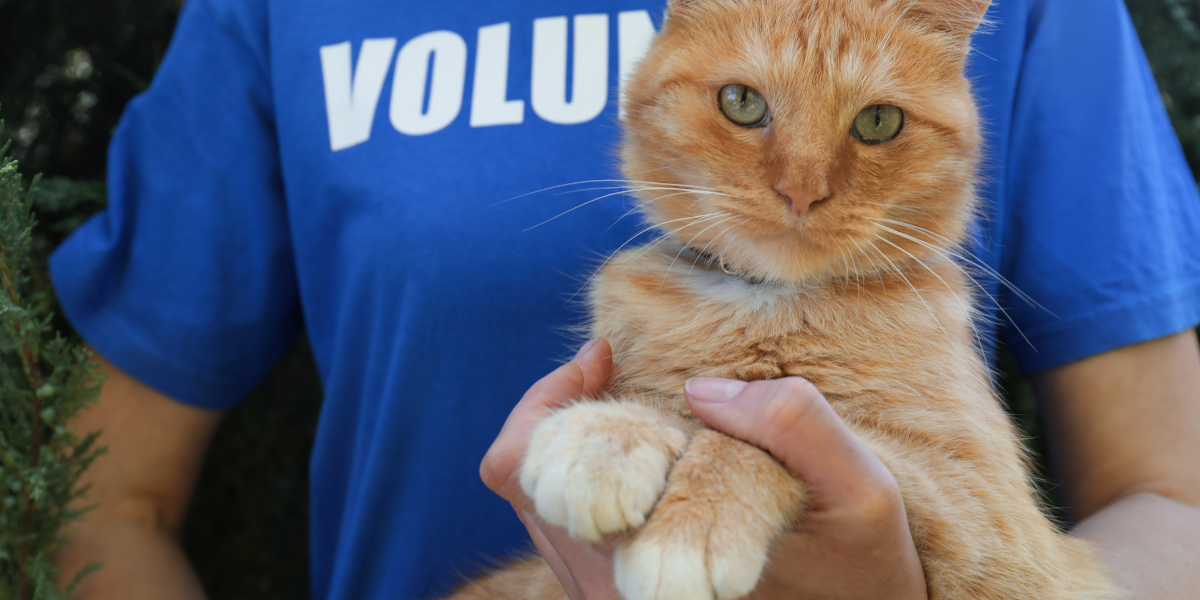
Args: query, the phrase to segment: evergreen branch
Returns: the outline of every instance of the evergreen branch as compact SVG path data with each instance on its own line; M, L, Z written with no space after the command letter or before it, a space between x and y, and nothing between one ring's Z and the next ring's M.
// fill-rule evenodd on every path
M37 178L25 189L15 161L6 158L7 144L0 152L0 401L0 493L6 494L0 514L0 600L7 600L14 591L16 600L63 600L67 597L55 587L59 572L50 558L64 542L63 527L89 509L74 509L70 504L81 499L88 489L76 487L79 477L104 449L96 446L97 432L78 438L64 424L98 397L100 380L86 350L56 333L52 323L53 294L46 277L41 273L44 257L34 251L33 232L36 222L33 208L39 192ZM74 575L69 590L98 566L90 565Z

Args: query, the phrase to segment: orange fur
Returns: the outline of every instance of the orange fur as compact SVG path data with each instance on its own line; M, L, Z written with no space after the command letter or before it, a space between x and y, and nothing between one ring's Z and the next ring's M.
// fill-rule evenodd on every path
M972 281L949 257L964 240L975 205L976 166L980 152L979 119L963 72L968 35L982 20L987 0L674 0L661 33L629 85L623 161L627 179L671 190L642 193L647 217L667 234L658 244L617 254L599 273L591 290L592 334L611 340L616 368L608 402L580 402L557 413L536 431L521 479L543 518L586 540L625 531L615 559L616 583L627 600L727 600L752 590L774 538L803 520L805 488L768 454L702 427L685 406L682 391L687 378L702 376L755 380L797 375L813 382L858 437L887 465L899 482L931 599L1098 599L1113 593L1088 545L1061 532L1038 508L1017 434L993 393L985 364L974 345ZM548 569L534 560L470 584L458 598L562 598ZM766 128L742 128L724 117L715 102L718 89L733 82L760 90L772 115ZM852 139L849 128L859 110L879 103L904 109L905 126L894 140L874 147ZM795 193L822 199L796 213L787 203Z

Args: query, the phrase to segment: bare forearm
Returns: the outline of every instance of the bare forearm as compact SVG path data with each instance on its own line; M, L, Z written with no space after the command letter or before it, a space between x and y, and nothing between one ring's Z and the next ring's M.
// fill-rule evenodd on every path
M60 551L57 562L62 569L59 584L65 586L78 570L91 563L100 563L102 568L84 579L73 595L72 599L87 600L121 599L126 600L158 599L179 600L203 600L205 596L202 586L186 559L177 541L169 535L139 522L117 521L94 526L84 525L71 532L69 544Z
M1200 509L1164 497L1158 494L1146 492L1131 495L1110 504L1077 525L1073 531L1074 535L1091 540L1095 543L1113 579L1136 598L1151 600L1187 600L1195 598L1196 590L1200 590Z
M208 440L219 422L220 414L178 404L96 356L108 378L95 405L77 415L69 425L80 436L100 430L99 443L107 447L107 453L99 457L82 476L78 485L88 488L87 494L75 507L96 506L65 532L67 544L55 558L61 568L60 583L64 585L84 566L99 562L103 568L85 578L72 597L87 600L122 599L203 599L205 594L177 541L191 492Z
M1163 338L1121 348L1036 374L1032 377L1043 405L1051 462L1060 480L1061 501L1079 523L1072 533L1095 542L1115 582L1132 593L1130 597L1151 600L1193 599L1200 586L1200 472L1195 465L1200 463L1200 349L1195 331L1189 329Z

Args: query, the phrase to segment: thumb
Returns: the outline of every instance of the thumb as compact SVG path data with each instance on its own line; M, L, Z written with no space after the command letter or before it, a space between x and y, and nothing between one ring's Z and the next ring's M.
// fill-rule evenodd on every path
M879 489L880 485L896 486L894 478L884 465L849 429L822 394L807 380L795 377L751 382L712 378L693 378L685 385L685 393L692 411L712 428L761 448L770 454L807 484L813 509L835 505Z
M480 465L480 476L488 487L518 507L532 510L532 504L522 491L519 482L519 469L534 429L551 411L579 398L595 395L603 391L612 367L611 348L606 340L599 337L582 347L574 358L537 382L526 392L514 408Z

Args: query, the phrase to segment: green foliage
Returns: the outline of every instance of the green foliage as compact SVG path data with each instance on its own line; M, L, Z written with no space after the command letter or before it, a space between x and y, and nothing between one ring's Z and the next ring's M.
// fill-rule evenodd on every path
M33 242L35 219L32 211L38 192L36 179L26 190L15 161L7 159L7 143L0 150L0 600L63 599L67 596L55 588L58 570L50 561L54 551L63 544L62 529L81 514L73 507L86 491L75 486L81 474L102 450L96 446L97 432L79 439L63 423L97 398L100 381L84 349L55 332L52 320L53 294ZM77 582L90 568L75 576Z
M55 247L92 215L104 209L106 205L106 190L103 181L83 180L76 180L64 177L47 177L40 180L34 208L39 220L34 238L35 247L41 249L43 254L48 255L49 249Z
M1200 172L1200 0L1126 0L1172 122L1194 173Z

